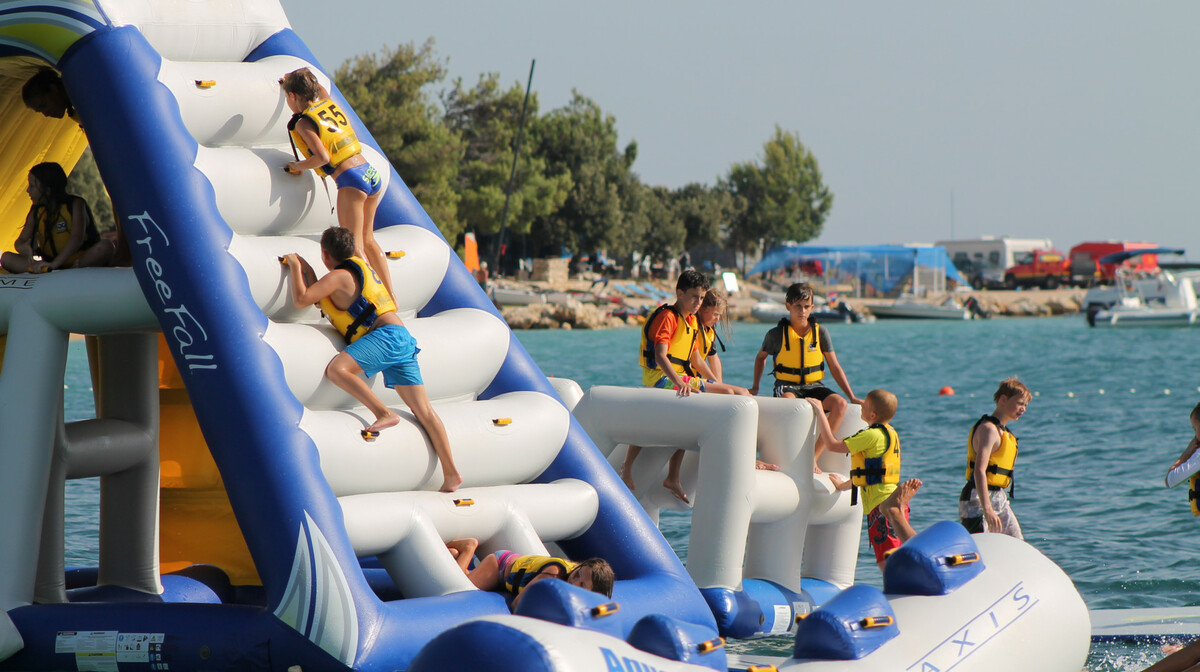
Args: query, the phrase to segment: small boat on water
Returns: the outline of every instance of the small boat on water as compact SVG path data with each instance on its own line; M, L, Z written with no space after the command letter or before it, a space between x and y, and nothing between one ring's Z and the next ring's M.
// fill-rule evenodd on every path
M902 296L890 304L883 304L870 306L870 311L879 319L930 319L953 320L969 320L977 315L977 311L961 303L952 295L940 303L932 303L920 300L912 296Z
M1118 266L1114 288L1092 288L1085 297L1086 317L1090 326L1103 327L1192 326L1200 322L1200 316L1194 282L1200 275L1195 272L1185 272L1177 275L1163 270L1149 277L1139 277ZM1099 262L1119 264L1133 257L1146 253L1168 254L1183 254L1183 249L1154 248L1119 252L1101 258Z
M546 295L528 289L520 288L507 288L494 285L490 289L489 294L493 301L498 305L529 305L546 303Z
M827 323L843 323L871 321L870 317L852 308L844 302L840 302L833 306L826 303L815 307L810 315L816 322ZM768 323L775 323L782 319L787 319L789 314L786 305L781 302L764 300L757 303L751 308L751 315L756 321Z

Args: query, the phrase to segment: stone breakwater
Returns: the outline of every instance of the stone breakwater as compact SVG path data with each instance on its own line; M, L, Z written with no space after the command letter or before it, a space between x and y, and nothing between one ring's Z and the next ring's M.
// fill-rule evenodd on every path
M619 303L606 300L596 303L572 299L562 304L549 303L518 306L502 306L499 310L512 329L596 329L619 328L642 325L645 319L642 311L648 312L655 306L654 302L642 299L627 298ZM961 296L974 296L986 310L998 317L1028 317L1066 315L1081 312L1083 289L1061 289L1048 291L981 291ZM753 321L751 310L756 300L749 297L730 297L728 309L731 318L737 321ZM880 300L848 299L848 303L855 308L869 311L872 304L879 304Z

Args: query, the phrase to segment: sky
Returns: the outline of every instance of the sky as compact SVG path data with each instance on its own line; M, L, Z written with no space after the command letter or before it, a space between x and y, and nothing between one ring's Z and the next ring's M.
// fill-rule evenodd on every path
M598 3L522 0L499 2L342 0L332 21L327 1L281 0L292 26L328 71L353 57L432 38L451 75L473 84L482 73L497 72L503 85L525 84L535 58L533 85L542 113L567 104L574 88L615 118L621 146L636 140L639 154L633 168L645 183L675 188L693 182L713 184L735 163L758 160L776 125L796 133L815 156L835 202L816 244L928 243L986 235L1049 238L1062 252L1084 240L1144 240L1187 249L1189 260L1200 260L1200 39L1200 3L1182 0L1126 1L1097 0L940 2L918 1L749 2L620 0Z

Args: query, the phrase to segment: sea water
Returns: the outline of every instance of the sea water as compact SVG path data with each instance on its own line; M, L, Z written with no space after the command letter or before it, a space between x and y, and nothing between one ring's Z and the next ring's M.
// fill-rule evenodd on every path
M918 531L937 521L957 518L957 497L964 482L967 432L980 415L993 411L992 396L1000 380L1016 374L1035 394L1024 417L1010 426L1021 441L1013 506L1028 541L1069 573L1090 609L1200 606L1200 572L1192 561L1200 555L1200 540L1184 487L1168 490L1162 483L1167 468L1186 446L1191 435L1188 414L1200 398L1200 331L1192 329L1094 330L1078 315L1054 318L996 319L985 321L889 321L828 326L839 362L859 398L875 387L891 390L900 400L894 424L904 446L903 478L918 477L925 484L911 504L911 522ZM638 329L597 331L521 331L516 335L546 374L574 379L585 389L594 385L640 385L637 357ZM97 552L98 483L92 479L68 483L67 564L95 565ZM770 324L736 323L721 356L726 383L750 386L755 354ZM1158 643L1094 644L1087 664L1091 672L1139 671L1162 656ZM92 401L82 343L72 343L66 389L67 419L92 417ZM686 560L689 515L664 511L661 529L677 553ZM736 653L788 655L792 641L778 637L730 644ZM878 586L882 582L863 534L857 581ZM765 373L761 388L769 391L772 379ZM938 395L943 386L953 388L955 395Z

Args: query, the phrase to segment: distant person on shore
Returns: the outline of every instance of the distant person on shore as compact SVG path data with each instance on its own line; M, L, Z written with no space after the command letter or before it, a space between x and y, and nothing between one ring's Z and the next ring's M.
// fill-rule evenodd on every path
M480 261L479 266L474 273L475 278L480 287L486 289L489 282L489 276L488 265L486 261Z
M339 225L354 233L355 255L366 260L381 279L389 294L395 296L385 255L374 236L374 221L383 187L382 177L362 154L360 144L349 120L308 68L300 68L285 75L280 81L288 107L294 113L288 127L294 150L306 158L286 163L285 171L298 175L307 170L316 170L320 176L333 178L337 188L337 213Z
M1018 451L1017 437L1008 429L1008 425L1023 416L1033 396L1028 388L1013 376L1001 382L993 397L996 405L992 414L982 416L972 427L969 434L966 476L967 481L961 492L959 502L959 516L964 527L971 533L1002 533L1023 540L1021 528L1009 502L1010 496L1005 491L1013 492L1015 463ZM984 492L989 493L985 498L980 494Z
M848 380L837 358L829 331L810 318L814 303L814 289L809 283L794 283L788 287L784 301L790 315L766 333L754 363L753 381L749 393L757 395L767 356L773 357L774 364L772 372L776 380L772 396L787 398L812 398L820 402L835 433L847 411L848 403L863 403L853 393ZM822 383L827 365L830 373L847 397L843 398Z
M32 202L23 227L15 243L15 252L4 252L0 257L0 267L11 273L42 273L58 269L109 266L115 251L114 241L102 239L95 225L90 207L83 197L67 193L67 176L58 163L40 163L29 170L27 192Z
M1188 417L1193 431L1193 435L1180 457L1169 467L1165 480L1166 487L1174 487L1187 480L1189 484L1189 499L1192 511L1194 515L1200 516L1200 463L1200 455L1197 455L1197 449L1200 445L1200 404L1196 404Z
M369 409L377 419L362 432L364 439L372 440L382 430L399 424L401 417L381 402L361 375L370 377L382 372L385 384L394 389L425 431L441 465L444 479L439 491L452 492L462 484L463 478L455 467L445 427L427 397L417 360L418 345L397 314L395 302L371 267L355 253L355 238L349 229L334 226L325 230L321 239L322 262L330 272L318 280L311 266L296 254L288 254L283 259L289 270L293 303L298 309L317 304L348 345L327 364L325 374L330 380Z
M870 391L861 404L861 419L870 426L843 440L834 438L834 431L818 400L810 397L806 400L812 405L819 428L817 440L818 448L840 453L848 453L851 457L850 481L846 481L837 474L829 473L830 479L838 490L852 489L851 504L855 503L861 489L864 511L867 519L868 535L880 572L885 568L887 556L916 534L909 522L910 502L922 485L920 479L910 479L900 484L901 456L899 436L889 423L897 410L897 399L893 393L879 389Z
M474 586L481 590L495 591L502 590L511 596L510 608L516 609L526 589L538 581L553 578L564 580L573 585L611 598L615 579L614 573L608 562L600 558L592 558L579 562L573 562L562 558L538 555L524 555L505 550L483 556L475 568L467 569L478 543L476 539L459 539L447 543L447 547Z

